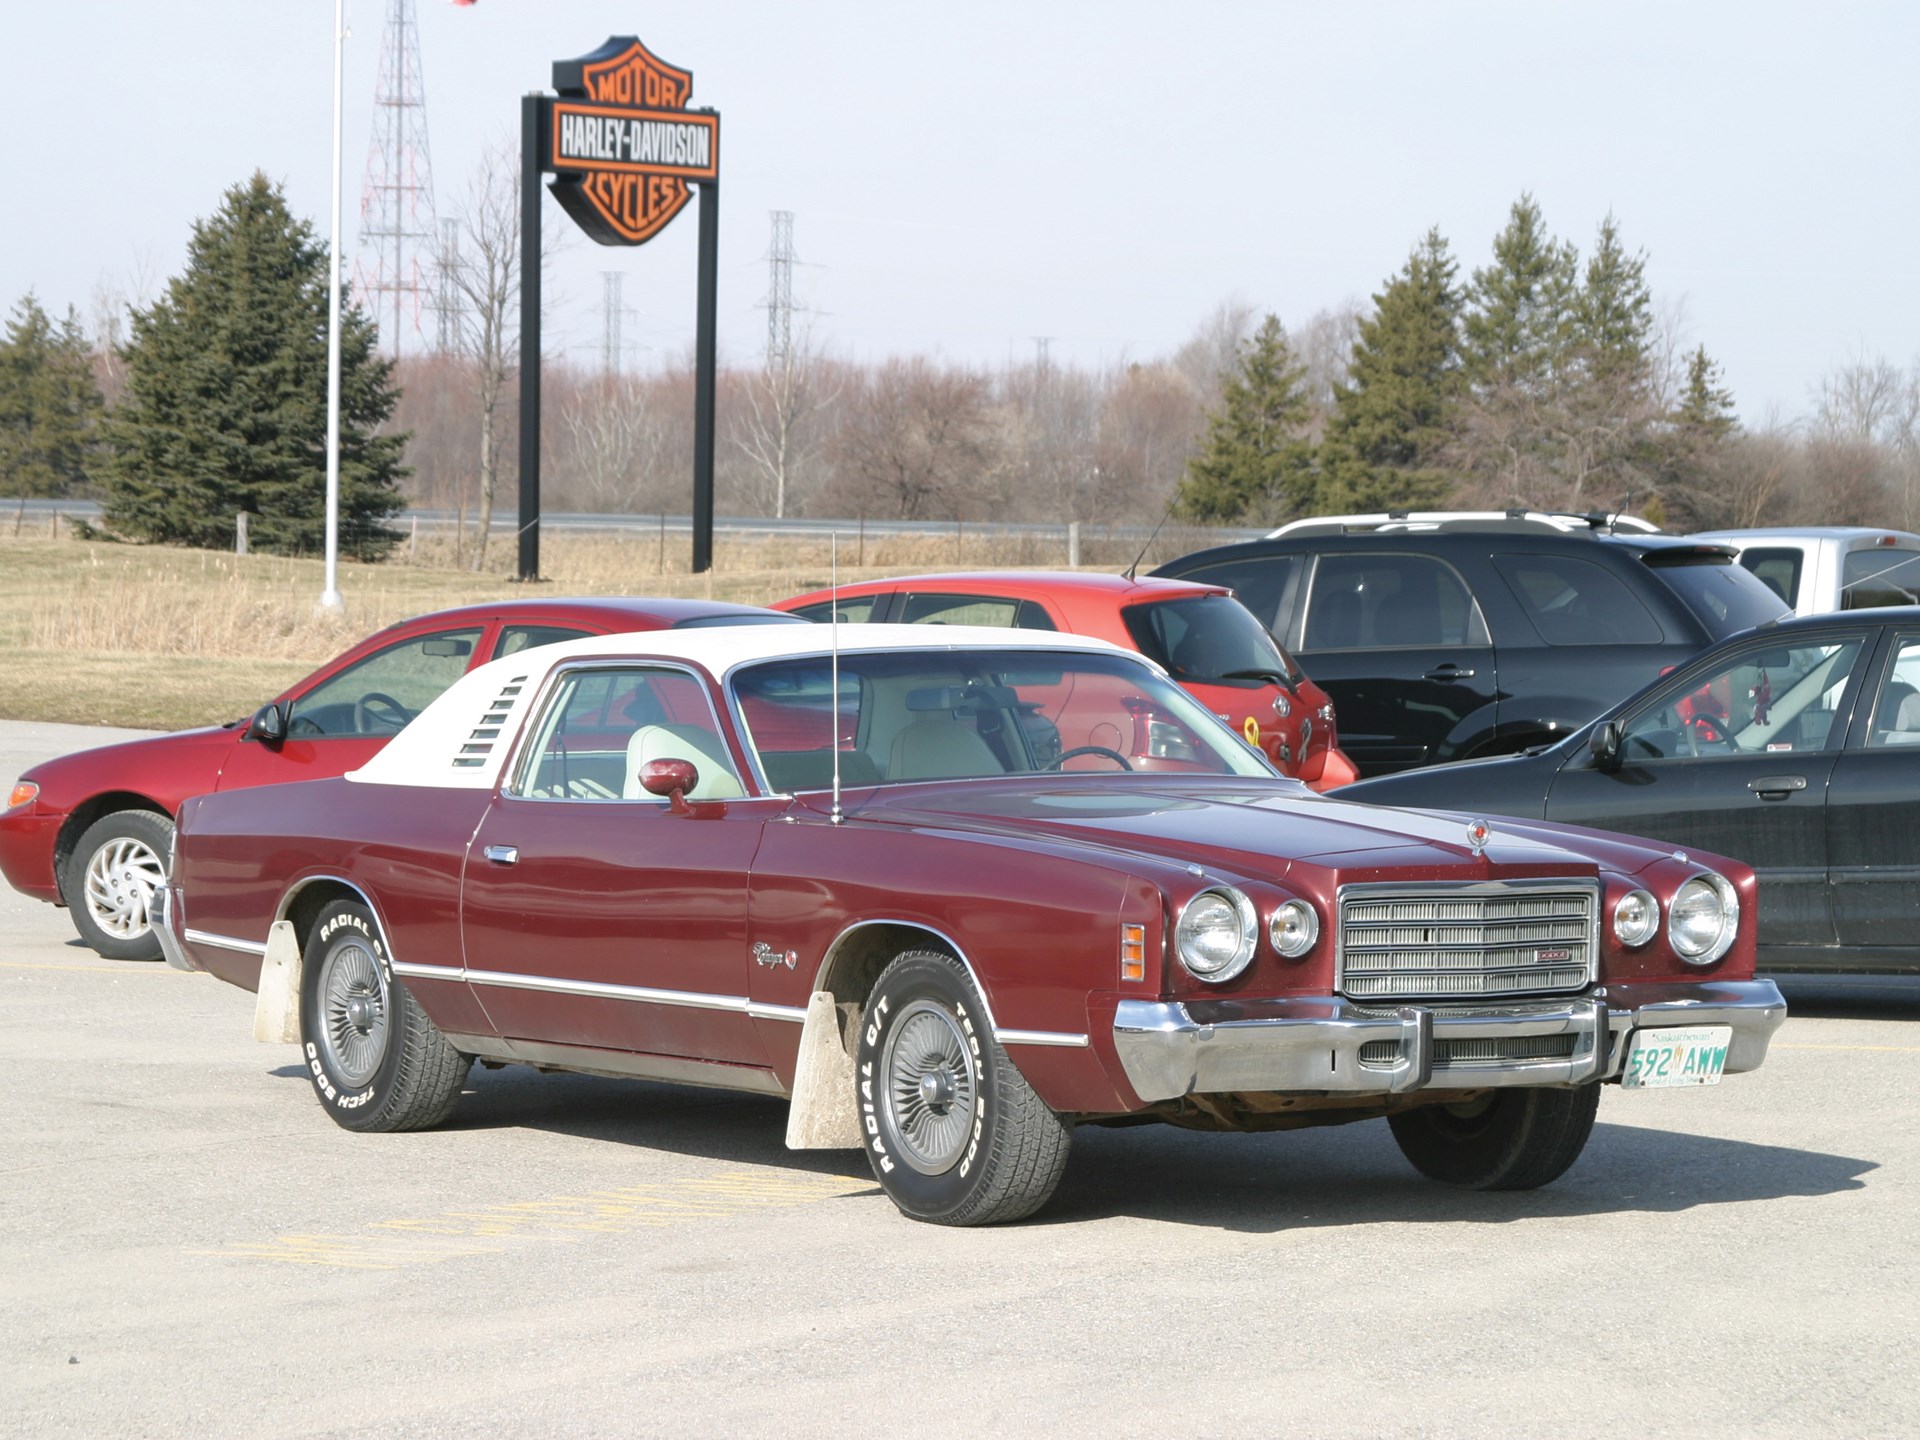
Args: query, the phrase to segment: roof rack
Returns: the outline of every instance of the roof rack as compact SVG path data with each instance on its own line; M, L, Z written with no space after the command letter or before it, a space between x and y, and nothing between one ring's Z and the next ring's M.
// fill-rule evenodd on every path
M1628 534L1658 534L1661 528L1639 517L1606 511L1553 511L1512 508L1502 511L1417 511L1398 509L1369 514L1309 517L1289 522L1269 532L1266 538L1279 538L1369 533L1475 531L1527 531L1557 533Z

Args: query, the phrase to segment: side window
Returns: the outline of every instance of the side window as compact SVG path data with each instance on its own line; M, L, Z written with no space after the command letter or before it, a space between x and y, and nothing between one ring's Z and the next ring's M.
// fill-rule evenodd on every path
M1788 606L1796 604L1804 557L1798 549L1769 547L1750 548L1741 551L1738 562L1776 592Z
M497 659L540 646L583 638L595 632L568 627L532 625L508 625L503 627L492 658Z
M1180 578L1227 586L1233 590L1237 599L1271 632L1278 635L1281 627L1281 610L1289 581L1300 559L1292 555L1274 555L1217 563L1185 573Z
M587 800L638 799L661 803L639 786L639 771L650 759L689 759L699 774L689 800L737 798L744 791L700 680L685 671L652 667L609 667L562 672L522 767L514 792L526 798Z
M900 617L901 624L967 625L1012 628L1019 624L1024 602L1008 598L947 594L907 594ZM1025 628L1054 628L1050 624L1043 627L1029 626Z
M468 669L484 630L478 627L417 636L383 648L320 683L294 701L290 734L304 738L358 735L391 735L456 681Z
M1451 566L1431 556L1412 554L1370 555L1322 555L1315 569L1307 611L1304 650L1400 648L1488 644L1486 629L1467 584Z
M1709 675L1694 674L1663 691L1625 725L1623 751L1629 761L1821 750L1839 742L1835 720L1842 695L1862 647L1862 637L1852 636L1790 646L1746 648Z
M838 600L839 617L842 623L867 623L873 621L875 612L886 597L885 593L844 597ZM828 623L833 612L834 602L829 601L798 608L789 613L814 623Z
M1875 700L1868 740L1869 747L1908 746L1920 745L1920 638L1903 636L1886 679Z
M1567 556L1495 555L1492 561L1542 639L1551 645L1657 644L1664 638L1659 622L1615 574L1596 563Z

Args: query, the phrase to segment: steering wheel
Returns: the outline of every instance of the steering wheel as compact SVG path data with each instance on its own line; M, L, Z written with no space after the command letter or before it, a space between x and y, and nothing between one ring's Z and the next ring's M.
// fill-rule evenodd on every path
M413 717L413 713L392 697L383 692L373 691L362 695L355 701L355 728L357 733L365 734L399 730Z
M1093 745L1083 745L1066 750L1045 768L1049 770L1060 770L1066 761L1076 757L1090 754L1097 755L1114 760L1123 770L1131 772L1133 768L1126 757L1119 752L1105 746Z
M1690 756L1698 757L1702 752L1702 747L1711 747L1720 751L1730 752L1738 748L1724 732L1716 719L1705 715L1695 715L1688 720L1685 730Z

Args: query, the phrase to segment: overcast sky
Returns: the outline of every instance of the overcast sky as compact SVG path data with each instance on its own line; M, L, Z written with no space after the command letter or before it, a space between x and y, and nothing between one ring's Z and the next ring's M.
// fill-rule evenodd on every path
M795 212L796 291L823 346L856 359L918 351L988 365L1030 356L1043 335L1054 359L1095 365L1168 354L1223 300L1237 297L1290 323L1378 288L1428 226L1439 225L1467 272L1483 263L1515 197L1531 190L1553 231L1585 249L1611 209L1664 304L1683 306L1686 338L1720 359L1747 420L1804 414L1821 375L1857 357L1920 361L1920 184L1920 7L1911 3L1298 4L984 3L945 5L702 2L668 7L592 0L417 0L434 179L443 198L465 185L487 142L515 136L519 94L550 84L550 64L627 33L694 74L693 102L722 112L721 346L723 359L750 363L764 348L770 210ZM33 288L50 308L88 307L99 284L152 288L181 265L190 224L256 168L285 183L292 206L326 234L330 156L332 0L5 0L0 86L8 143L0 149L0 305ZM692 344L696 221L692 205L662 236L640 249L600 248L576 233L548 283L562 301L548 337L586 364L599 359L604 269L623 273L627 365L656 366ZM345 81L345 244L351 258L373 111L386 0L354 0ZM572 228L549 201L548 237Z

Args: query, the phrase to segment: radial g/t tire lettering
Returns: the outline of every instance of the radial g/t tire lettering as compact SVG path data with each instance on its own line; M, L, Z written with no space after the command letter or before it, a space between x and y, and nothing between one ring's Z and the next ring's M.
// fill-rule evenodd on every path
M888 965L867 1000L856 1048L856 1098L870 1163L883 1188L903 1213L914 1219L955 1226L980 1225L1022 1219L1038 1210L1052 1194L1065 1167L1072 1128L1043 1104L997 1042L966 968L948 954L924 949L901 954Z
M316 1094L330 1117L345 1128L366 1133L426 1129L443 1121L455 1106L471 1060L453 1048L396 978L374 918L364 905L334 900L318 916L303 951L300 1009L303 1060Z

